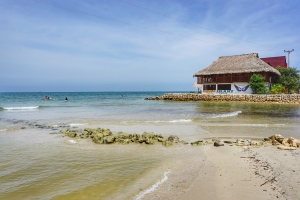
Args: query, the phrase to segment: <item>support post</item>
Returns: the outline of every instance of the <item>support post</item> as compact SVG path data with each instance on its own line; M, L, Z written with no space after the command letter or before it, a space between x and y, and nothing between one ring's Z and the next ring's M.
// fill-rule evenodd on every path
M288 53L288 69L290 66L290 53L294 51L294 49L290 50L284 50L284 53Z

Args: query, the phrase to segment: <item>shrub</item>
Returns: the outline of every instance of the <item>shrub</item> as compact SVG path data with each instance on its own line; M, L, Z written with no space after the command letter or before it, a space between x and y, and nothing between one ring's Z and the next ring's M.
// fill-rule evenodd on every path
M281 73L281 76L276 77L275 79L275 83L278 83L282 85L286 88L288 88L288 93L293 93L297 91L299 89L300 85L299 80L300 82L300 74L299 76L300 71L295 68L289 67L290 68L286 68L278 66L276 69Z
M285 89L285 87L283 85L279 84L274 84L272 87L270 92L273 94L280 94L284 93Z
M252 90L254 94L266 94L268 93L267 84L265 81L265 77L259 74L253 74L250 79L249 83L250 87Z

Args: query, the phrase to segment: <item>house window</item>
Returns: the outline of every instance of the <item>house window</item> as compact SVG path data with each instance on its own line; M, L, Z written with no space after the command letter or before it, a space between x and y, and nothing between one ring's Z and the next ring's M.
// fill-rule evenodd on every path
M231 90L231 84L219 84L217 90Z

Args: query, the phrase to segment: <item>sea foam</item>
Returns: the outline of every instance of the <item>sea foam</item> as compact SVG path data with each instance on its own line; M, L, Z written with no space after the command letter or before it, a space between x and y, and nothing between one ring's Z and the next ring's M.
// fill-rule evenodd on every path
M226 127L224 126L229 127L282 127L286 125L284 124L235 124L227 123L225 124L221 123L215 124L217 123L207 123L203 124L199 124L202 126L210 126L217 127L215 126Z
M167 181L168 177L167 175L171 172L169 171L165 172L164 171L164 175L162 179L158 181L154 184L148 189L144 191L143 191L136 196L135 196L134 200L138 200L142 199L145 195L152 192L162 184L166 181Z
M78 123L72 123L68 125L72 126L70 127L77 126L84 126L88 124L86 123L82 124Z
M3 107L4 110L34 110L39 108L39 106L31 106L27 107Z
M177 120L163 121L165 120L150 121L144 121L147 123L181 123L192 122L192 119L175 119Z
M234 112L228 113L216 114L212 114L214 115L207 117L210 118L220 118L231 117L236 116L242 113L242 111L236 111Z
M180 122L178 123L183 122L190 122L193 120L189 119L181 119L177 120L174 120L168 121L173 123L177 123Z

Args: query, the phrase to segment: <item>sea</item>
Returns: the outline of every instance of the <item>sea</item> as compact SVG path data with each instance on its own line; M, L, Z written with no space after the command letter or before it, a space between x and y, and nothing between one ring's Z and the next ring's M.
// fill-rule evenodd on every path
M0 199L73 199L164 199L164 195L177 194L188 189L203 166L204 155L199 147L181 144L165 147L159 143L151 145L133 143L128 145L114 144L95 144L89 139L70 138L60 133L62 128L73 128L81 130L85 128L102 128L109 129L114 133L122 132L142 134L144 132L153 132L165 136L176 135L181 140L189 142L200 140L210 141L215 137L235 140L240 138L259 139L276 134L280 134L286 137L300 138L300 105L232 102L203 102L185 101L179 102L169 101L143 100L147 97L159 96L168 93L185 93L183 92L34 92L25 93L0 93ZM158 190L162 187L166 187L167 191ZM51 100L44 100L47 95Z

